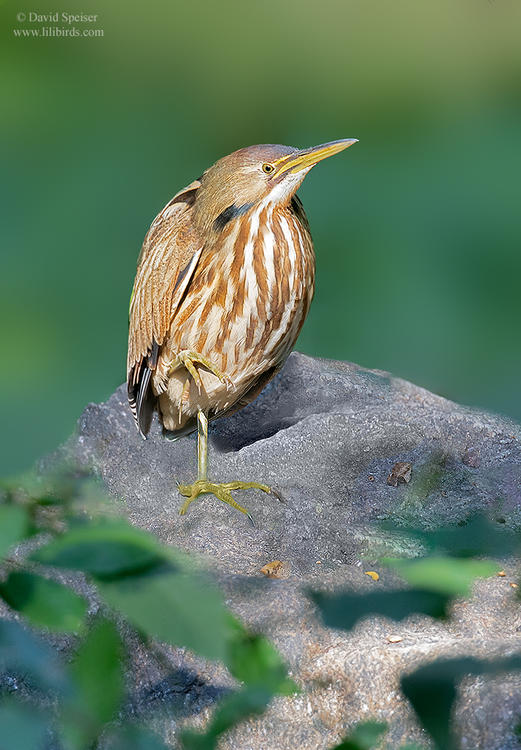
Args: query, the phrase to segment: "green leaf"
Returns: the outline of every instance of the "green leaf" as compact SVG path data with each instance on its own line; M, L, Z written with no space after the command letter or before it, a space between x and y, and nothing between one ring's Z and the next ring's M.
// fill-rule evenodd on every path
M521 549L521 538L504 524L494 523L481 514L477 514L466 521L457 525L453 524L430 531L411 527L398 526L392 523L386 522L380 525L382 529L392 532L404 533L417 539L429 549L437 553L448 553L454 557L476 557L480 556L499 557L515 554Z
M31 527L30 520L26 509L19 505L9 504L2 504L0 507L0 558L4 557L11 547L25 538L30 535Z
M47 627L52 630L67 632L75 632L79 630L83 622L87 606L85 600L72 591L69 587L35 574L27 572L12 572L0 586L0 594L8 605L28 618L34 625Z
M273 645L263 636L249 634L237 620L231 619L232 636L229 643L229 651L227 665L234 677L245 683L245 687L241 690L231 694L220 702L209 725L204 733L198 733L190 730L182 733L182 746L188 750L214 750L217 746L220 736L241 721L252 715L262 714L274 695L290 695L300 691L298 686L288 678L284 663Z
M1 750L42 750L45 744L49 720L40 708L10 699L3 701L0 705L0 742Z
M438 750L456 750L457 746L451 730L450 721L453 703L456 695L456 684L465 675L495 675L501 672L521 669L521 656L514 656L507 658L489 661L470 658L440 659L417 670L401 679L402 690L411 703L421 723L431 736Z
M115 718L122 702L124 686L122 660L123 651L121 639L116 628L111 622L100 618L94 625L81 645L70 668L72 691L64 705L62 730L70 747L81 750L94 743L106 723Z
M448 605L450 601L449 597L441 593L419 589L380 591L364 593L348 593L327 594L320 592L312 591L307 593L319 608L326 626L349 630L356 624L358 620L369 615L378 615L388 617L395 620L402 620L414 613L424 614L437 618L442 618L446 617Z
M132 726L127 726L118 729L111 733L107 741L107 750L170 750L165 743L154 734L145 728Z
M253 715L259 715L265 710L272 696L271 692L260 687L247 687L242 690L231 694L222 700L219 704L209 725L204 733L198 733L192 730L186 730L181 733L181 745L186 750L216 750L220 736L243 720Z
M299 691L298 687L292 680L287 677L287 669L279 654L271 642L264 637L259 635L250 634L243 629L240 633L237 633L230 644L227 665L230 671L235 678L250 687L256 686L267 690L272 694L290 695Z
M383 559L382 563L394 569L411 585L453 596L468 596L471 586L476 578L487 577L495 574L500 570L500 566L496 563L490 561L436 556L412 560L400 558L391 558Z
M62 666L54 650L39 638L29 632L17 622L0 620L0 671L7 671L23 675L25 679L47 692L62 692L66 689L68 681Z
M353 730L340 744L335 746L332 750L372 750L382 737L387 729L387 724L379 722L368 721L368 722L359 723Z
M187 647L208 658L222 661L226 659L228 643L233 634L229 616L223 604L219 592L198 575L185 572L176 572L166 565L139 575L98 583L98 589L103 599L146 635L173 645Z
M151 568L163 562L168 555L167 551L162 548L151 534L135 528L123 521L119 520L102 520L75 526L61 536L33 553L31 559L46 565L83 571L99 578L108 580L134 574Z

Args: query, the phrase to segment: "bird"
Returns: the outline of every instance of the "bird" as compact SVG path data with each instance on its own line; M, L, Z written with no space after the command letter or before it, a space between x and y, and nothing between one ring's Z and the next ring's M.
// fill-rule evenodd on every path
M143 242L130 301L127 370L128 402L141 437L146 438L156 411L166 435L174 440L197 430L198 478L191 484L178 484L178 491L186 498L179 512L183 515L199 495L210 494L251 518L250 513L231 496L233 491L254 488L270 493L277 493L263 483L242 481L221 482L209 481L207 465L208 422L233 413L250 403L280 370L296 342L313 298L315 282L315 256L310 230L302 203L296 193L308 172L323 159L337 154L358 141L352 137L302 149L268 143L242 148L216 161L198 178L178 192L154 219Z

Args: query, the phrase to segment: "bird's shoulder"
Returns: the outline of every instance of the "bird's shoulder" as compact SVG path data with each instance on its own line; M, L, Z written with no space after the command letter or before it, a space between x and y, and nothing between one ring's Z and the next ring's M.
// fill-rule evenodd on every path
M154 219L144 239L142 247L137 264L138 271L157 250L158 246L168 246L173 256L172 261L178 256L182 256L184 247L190 244L194 239L194 232L191 220L194 202L201 184L199 180L195 180L177 193L174 196Z

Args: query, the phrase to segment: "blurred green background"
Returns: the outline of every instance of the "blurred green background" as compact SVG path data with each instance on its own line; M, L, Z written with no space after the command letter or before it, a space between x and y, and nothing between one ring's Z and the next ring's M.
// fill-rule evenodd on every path
M18 22L16 14L36 9L7 1L0 6L2 26L1 60L2 236L0 397L2 420L1 471L9 474L22 469L67 437L86 403L105 399L125 378L128 301L140 245L151 220L175 192L222 155L248 144L267 142L306 146L342 137L359 137L356 147L316 167L299 191L310 219L317 252L317 294L297 347L302 351L391 371L452 399L521 418L519 324L521 315L520 190L521 158L521 4L516 0L358 1L162 2L134 5L119 3L39 2L36 12L98 13L98 22L73 27L103 29L102 38L17 38L12 30L67 24Z

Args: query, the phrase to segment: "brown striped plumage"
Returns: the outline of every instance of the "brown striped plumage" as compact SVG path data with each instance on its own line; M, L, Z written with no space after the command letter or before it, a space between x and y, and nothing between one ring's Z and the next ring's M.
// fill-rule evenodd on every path
M253 399L282 365L295 343L313 298L315 265L313 246L302 204L295 193L308 171L316 162L354 143L346 140L300 151L286 146L263 145L242 149L218 161L197 180L178 193L154 220L142 247L131 301L128 358L129 401L142 436L147 434L153 409L157 408L165 429L181 435L195 428L199 412L214 418L240 408ZM178 357L184 352L197 353L206 364L196 363L201 382L196 383Z

